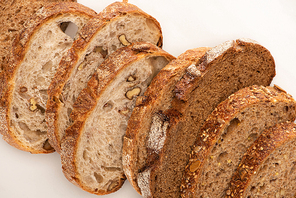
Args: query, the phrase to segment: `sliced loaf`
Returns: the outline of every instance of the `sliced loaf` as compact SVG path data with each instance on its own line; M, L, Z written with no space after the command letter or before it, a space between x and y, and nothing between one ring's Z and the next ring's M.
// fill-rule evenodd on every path
M47 90L53 76L62 57L71 46L73 42L72 38L63 32L62 26L66 23L73 22L78 26L78 32L88 20L96 15L94 11L77 3L71 2L63 2L59 3L53 3L43 7L34 14L27 22L28 26L18 36L14 41L12 50L13 58L11 57L9 65L5 69L5 76L3 84L4 89L1 93L0 124L0 131L3 135L3 139L12 145L19 149L33 153L46 153L54 151L47 140L47 126L45 120L45 111L47 99Z
M73 123L70 116L75 101L82 89L86 87L88 81L97 68L103 61L107 57L118 48L129 45L133 42L145 41L162 47L162 33L159 23L152 17L142 11L137 7L131 4L124 2L116 2L107 7L87 24L81 32L78 40L74 42L72 47L63 58L61 62L58 70L48 91L49 97L47 105L46 115L48 124L48 135L51 145L55 148L57 152L60 152L60 145L65 129Z
M262 85L269 85L275 74L275 66L273 58L269 51L258 43L248 39L237 39L239 40L229 41L222 44L209 50L200 58L200 53L196 53L196 62L189 63L183 74L175 80L168 71L166 79L168 83L172 77L172 83L163 84L161 78L156 77L151 84L143 97L139 98L136 106L130 119L124 140L123 159L125 171L135 187L139 191L140 186L143 197L180 197L180 187L186 164L188 163L191 147L194 143L199 130L207 117L221 101L225 100L228 96L241 88L255 84ZM168 90L161 95L161 89ZM174 62L167 66L168 70ZM167 86L173 86L168 89ZM161 104L165 104L162 108Z
M74 108L71 114L73 124L67 129L61 145L61 154L63 171L68 180L80 187L84 190L99 195L108 194L116 191L121 187L125 179L122 166L122 142L126 129L128 120L136 101L136 97L143 94L154 76L170 61L175 58L154 45L142 42L130 44L128 47L120 48L109 56L98 68L88 83L86 88L82 90L79 96L73 106Z
M254 86L240 90L218 105L218 106L207 119L200 131L192 150L188 165L187 164L181 188L182 197L214 197L218 198L227 196L227 188L233 174L238 166L243 155L248 148L263 131L267 128L273 126L278 123L289 121L294 121L296 117L296 103L290 95L279 89L271 87Z
M248 149L244 155L237 169L232 177L230 184L230 188L226 191L226 197L233 198L269 197L282 198L294 198L296 195L296 156L295 152L296 150L296 124L287 122L277 125L264 131Z

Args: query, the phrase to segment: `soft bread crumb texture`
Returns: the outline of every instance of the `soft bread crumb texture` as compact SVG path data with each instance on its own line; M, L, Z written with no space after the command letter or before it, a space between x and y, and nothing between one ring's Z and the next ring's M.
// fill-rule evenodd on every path
M294 139L278 148L273 152L269 156L259 168L259 169L253 177L247 189L246 189L244 197L248 198L255 197L271 197L280 198L284 197L287 198L291 198L295 197L296 187L296 157L295 153L296 147L296 140Z
M88 190L93 192L102 191L108 192L121 186L120 179L124 178L122 163L122 141L127 125L128 120L134 107L137 96L143 94L154 76L158 73L161 68L165 66L168 62L164 57L159 56L149 56L133 63L128 67L122 70L112 81L106 88L97 101L97 104L94 110L89 115L81 132L76 153L76 164L78 176L81 180L82 185L87 186ZM126 97L126 92L138 88L142 91L135 95L130 99ZM131 81L131 76L135 79Z
M63 104L58 111L58 121L56 122L58 126L57 138L59 143L65 134L65 129L73 123L70 115L73 109L73 105L79 94L87 85L87 83L97 68L104 60L106 58L117 49L126 46L120 41L119 37L123 35L130 43L144 41L156 44L159 40L161 33L153 20L141 15L135 14L128 14L112 21L100 30L97 33L83 52L75 65L71 74L64 86L59 98L62 98ZM156 63L159 63L157 59Z
M10 110L10 126L13 131L15 136L28 147L32 147L38 150L42 150L47 137L46 135L47 127L45 119L45 110L48 97L47 92L48 87L55 73L60 60L64 53L71 47L73 40L71 37L64 33L60 26L64 22L74 22L81 30L81 28L87 19L77 15L69 13L48 21L40 27L38 31L32 36L31 41L26 54L16 73L14 88L12 92L12 96Z

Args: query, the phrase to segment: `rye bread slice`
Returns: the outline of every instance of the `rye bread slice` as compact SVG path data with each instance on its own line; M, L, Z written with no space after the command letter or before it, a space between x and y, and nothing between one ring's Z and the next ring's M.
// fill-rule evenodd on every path
M128 120L131 114L136 101L136 97L143 94L154 76L170 61L175 58L151 43L134 43L127 47L120 48L109 56L98 68L88 83L86 88L82 90L79 96L73 106L74 108L71 114L74 123L67 129L61 145L61 154L63 171L68 180L88 192L99 195L108 194L117 191L122 185L125 179L122 166L122 143Z
M71 47L73 40L71 37L64 33L61 27L65 23L72 22L76 24L79 31L88 20L96 15L94 11L80 4L72 2L62 2L49 4L43 7L34 14L27 22L28 26L18 36L14 41L12 50L13 58L11 56L9 65L5 69L5 77L2 82L5 89L0 92L1 99L0 118L0 131L3 135L3 139L12 145L19 149L33 153L48 153L54 151L47 140L47 126L45 120L45 110L47 99L47 90L51 80L54 75L59 62L64 53Z
M282 90L271 87L266 87L254 85L240 90L218 105L217 107L207 119L200 131L192 150L188 165L186 167L181 187L182 197L216 197L218 198L226 196L227 188L233 174L238 166L243 155L249 147L264 130L275 125L275 124L288 121L293 122L296 117L296 103L292 97Z
M125 171L135 187L139 191L140 186L143 197L180 197L180 187L186 164L188 163L191 147L194 143L199 130L209 114L212 112L217 105L231 94L242 88L255 84L262 85L269 85L275 74L275 66L273 58L268 50L256 42L248 39L237 39L239 40L229 41L222 44L207 51L204 56L188 67L182 77L176 84L172 84L173 88L165 88L166 84L159 87L159 83L152 82L147 92L143 97L139 98L135 109L130 119L124 141L124 153L123 157L125 166ZM166 89L173 91L159 96L163 98L157 99L159 90ZM165 104L165 101L171 101L162 108L153 103L157 100L159 104ZM160 82L163 80L156 77L153 81Z
M296 124L294 123L287 122L279 124L264 131L248 149L244 155L237 169L232 177L230 184L230 188L226 191L226 197L240 198L263 197L294 198L296 194L296 170L295 172L296 157L295 153L296 147Z
M71 1L75 0L37 0L39 1L33 0L0 0L0 13L1 11L0 19L1 23L0 36L0 73L7 64L8 64L13 40L26 26L26 22L28 18L29 18L38 10L49 3L54 2Z
M79 39L75 41L72 47L63 58L48 91L49 97L46 113L48 128L48 135L50 144L60 153L61 140L64 135L65 131L72 123L70 116L75 101L82 89L86 87L88 81L99 65L113 52L117 49L135 42L143 41L151 43L162 47L162 34L160 26L156 19L145 13L137 7L126 2L117 2L108 6L96 17L89 21L81 31Z

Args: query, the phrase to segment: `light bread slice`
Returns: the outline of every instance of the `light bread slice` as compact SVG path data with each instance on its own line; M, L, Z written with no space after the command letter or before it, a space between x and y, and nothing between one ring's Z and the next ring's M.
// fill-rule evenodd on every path
M264 130L275 125L275 124L288 121L293 122L296 117L296 101L288 94L280 89L269 87L258 86L254 85L240 90L218 105L218 106L207 119L201 130L193 147L188 165L187 164L181 188L182 192L182 197L214 197L221 198L227 196L227 188L233 174L238 166L241 159L248 148Z
M57 152L60 152L60 145L65 129L73 123L70 116L75 101L82 89L86 87L88 81L97 68L112 52L121 47L126 46L133 42L145 41L162 47L162 33L159 23L152 17L145 13L137 7L131 4L124 2L116 2L107 7L87 24L80 33L80 37L73 45L61 62L58 70L50 87L48 92L49 96L46 113L48 125L48 135L51 145L55 148Z
M33 0L0 0L0 11L1 9L0 21L2 21L1 25L0 34L0 72L8 64L13 40L26 26L26 21L38 10L42 7L52 2L73 1L75 0L37 0L39 1Z
M264 131L248 149L244 155L237 169L232 177L230 184L230 188L226 191L226 197L232 198L270 197L283 198L294 198L296 195L296 173L295 169L296 165L296 157L295 153L296 147L296 124L294 123L287 122L279 124Z
M195 54L197 57L196 62L192 61L177 82L168 72L166 77L168 83L172 77L172 83L162 84L163 79L156 77L151 84L144 96L139 98L136 106L130 119L124 140L123 159L126 174L136 189L141 188L141 192L144 197L180 197L180 187L186 164L188 163L191 147L194 143L200 128L208 116L220 102L224 100L231 94L244 87L255 84L262 85L269 85L275 74L275 66L273 58L268 50L256 42L249 39L237 39L239 40L229 41L222 44L209 50L200 58L200 53ZM174 62L172 62L163 70L168 70ZM162 94L161 89L170 90ZM173 86L169 88L166 86Z
M120 48L108 57L98 68L88 83L86 88L82 91L74 104L74 108L71 114L74 123L66 130L66 134L62 140L62 147L61 154L63 171L68 180L80 187L84 190L99 195L108 194L116 191L121 187L125 179L122 166L122 143L128 121L135 103L137 96L143 94L154 76L170 61L175 58L154 45L147 43L134 43L127 47Z
M3 139L12 145L19 149L33 153L46 153L54 151L47 140L47 126L45 120L45 111L47 99L47 90L52 78L63 55L72 46L73 40L69 35L64 33L62 27L65 23L72 22L76 24L79 31L88 20L96 15L94 11L82 5L72 2L63 2L59 3L53 3L43 7L34 14L27 22L26 29L22 31L14 41L12 52L14 57L10 59L10 63L5 69L5 76L3 84L4 89L1 93L0 124L0 131L3 135Z

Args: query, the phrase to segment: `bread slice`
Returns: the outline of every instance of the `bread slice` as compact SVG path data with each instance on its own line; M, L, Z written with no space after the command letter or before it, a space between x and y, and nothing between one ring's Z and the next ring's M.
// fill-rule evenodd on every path
M27 19L31 17L37 10L51 2L62 2L63 0L38 0L40 1L32 0L1 0L0 5L1 14L0 17L0 21L2 21L1 25L0 34L0 71L2 71L4 67L8 64L10 55L10 51L12 46L13 40L25 27L25 23ZM73 0L64 0L66 1L75 1Z
M295 169L296 157L295 153L296 147L296 124L287 122L279 124L264 131L248 149L244 155L237 169L232 177L230 184L230 188L226 191L226 197L242 198L243 197L247 198L256 197L277 197L294 198L296 194L295 185L296 187L296 174Z
M135 105L136 97L143 94L153 78L167 63L175 58L154 45L147 43L134 43L125 48L120 48L108 57L98 68L96 72L82 91L74 104L74 108L71 114L74 123L66 130L66 134L62 140L62 148L61 152L63 172L70 181L80 187L84 190L99 195L108 194L116 191L121 187L125 179L122 166L122 140L126 130L127 122Z
M199 130L209 114L212 112L217 105L231 94L242 88L253 84L264 85L269 85L275 74L275 66L273 58L268 50L256 42L246 39L237 39L239 40L229 41L222 44L209 50L200 59L200 53L196 54L197 57L196 62L191 62L185 71L177 81L173 83L163 84L161 78L155 78L142 98L139 98L136 106L130 119L124 141L123 157L125 166L125 172L132 182L136 189L141 188L141 192L144 197L180 197L180 186L185 167L189 159L191 147L194 143ZM163 89L170 90L162 95L158 93ZM167 82L170 82L170 75L168 72ZM165 67L169 69L174 62ZM172 86L170 89L165 86ZM166 104L163 108L161 104Z
M97 68L103 61L107 57L118 48L128 45L133 42L145 41L162 47L162 33L159 23L152 17L142 11L137 7L126 2L117 2L108 6L85 26L81 32L79 38L73 45L61 62L58 70L50 87L48 92L49 96L46 113L48 125L48 136L51 144L59 153L60 149L61 140L64 135L65 129L71 125L72 121L69 115L73 109L73 105L81 90L86 87L88 81Z
M253 86L240 90L218 105L218 106L207 119L200 131L201 131L193 147L188 165L187 164L181 188L182 197L225 197L227 192L227 188L232 176L239 164L239 163L247 149L264 130L278 123L289 121L293 122L296 117L296 103L290 95L280 89L269 87L257 86Z
M48 153L54 151L47 140L47 126L45 120L45 111L47 99L47 90L51 80L54 75L59 62L64 53L70 48L73 42L72 38L63 32L61 28L65 23L72 22L76 24L79 31L88 20L96 15L94 11L77 3L71 2L62 2L60 3L52 3L42 8L31 17L28 21L26 29L14 40L12 52L14 57L10 59L10 63L5 69L6 80L3 86L7 89L1 93L0 126L3 139L12 145L19 149L33 153Z
M192 49L188 50L182 54L176 59L174 60L161 70L151 83L144 95L138 97L136 107L133 111L130 119L126 136L124 137L123 154L123 166L126 177L133 186L137 192L141 194L141 191L137 183L137 178L138 170L146 165L146 161L143 161L143 157L140 157L141 153L137 153L138 150L144 153L146 152L146 148L144 142L147 138L146 134L135 136L133 140L129 137L132 133L130 132L133 130L137 131L142 130L149 130L152 119L158 119L152 116L156 113L155 111L159 109L164 111L169 108L174 97L174 92L175 84L179 82L189 66L196 63L210 48L200 48ZM145 105L138 107L142 102L147 102ZM130 144L134 143L134 145Z

